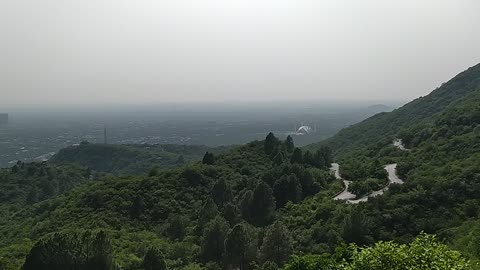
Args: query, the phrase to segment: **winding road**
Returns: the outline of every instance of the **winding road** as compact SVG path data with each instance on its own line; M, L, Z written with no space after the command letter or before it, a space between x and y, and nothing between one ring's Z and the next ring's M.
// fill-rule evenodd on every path
M341 177L340 172L340 165L337 163L332 163L331 167L331 171L333 171L336 179L343 181L345 187L343 191L335 196L333 199L336 200L343 200L347 203L356 204L363 202L368 201L369 198L378 196L384 194L384 192L388 190L391 184L402 184L405 182L401 179L400 179L396 173L397 164L389 164L384 167L388 174L388 178L389 182L383 189L375 191L371 193L360 198L356 199L356 195L348 191L348 187L351 182L346 180ZM397 140L393 142L395 146L402 150L406 151L409 150L405 148L401 140Z
M399 149L405 151L411 151L405 147L402 140L400 139L396 139L395 141L394 139L393 145Z

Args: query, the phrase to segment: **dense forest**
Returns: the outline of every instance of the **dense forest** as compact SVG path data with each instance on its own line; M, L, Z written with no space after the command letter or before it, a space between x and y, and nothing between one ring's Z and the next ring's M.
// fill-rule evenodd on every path
M286 269L290 270L339 269L479 269L480 245L479 195L480 187L480 64L462 73L427 96L416 100L390 113L383 113L343 130L329 140L302 148L296 148L292 137L280 141L272 132L262 141L256 141L224 151L200 149L202 156L195 150L180 150L176 147L157 149L130 146L82 145L62 151L51 163L18 164L12 168L0 170L1 189L0 204L0 269L241 269ZM333 161L339 163L342 176L352 182L352 192L360 196L384 186L387 176L383 166L398 162L397 172L406 183L402 185L391 185L387 193L359 204L349 204L332 198L345 188L329 169ZM157 162L158 152L174 153L167 163ZM395 139L402 139L407 149L400 149L392 144ZM197 156L196 161L185 159L188 155ZM186 161L175 163L181 154Z
M96 171L114 174L141 174L156 167L161 168L170 168L182 166L193 161L201 160L205 152L220 153L225 151L231 148L226 146L213 148L205 146L195 145L175 145L171 144L155 145L146 144L134 145L92 144L85 141L77 145L61 149L49 162L55 164L76 164L84 166Z

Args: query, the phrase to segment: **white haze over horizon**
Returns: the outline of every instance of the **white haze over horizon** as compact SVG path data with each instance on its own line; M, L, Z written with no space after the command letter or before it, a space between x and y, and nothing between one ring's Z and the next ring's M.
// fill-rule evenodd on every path
M34 105L51 106L71 106L112 104L209 103L283 102L308 100L321 102L338 101L406 101L425 95L461 71L480 62L480 1L476 0L246 0L40 0L1 0L0 8L0 108Z

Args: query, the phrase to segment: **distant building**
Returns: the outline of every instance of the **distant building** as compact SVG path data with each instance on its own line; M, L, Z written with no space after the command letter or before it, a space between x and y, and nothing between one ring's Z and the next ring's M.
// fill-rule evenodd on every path
M312 132L312 128L308 126L304 126L306 125L302 126L296 131L296 135L306 135Z
M0 126L6 126L8 123L9 119L9 115L5 113L0 113Z

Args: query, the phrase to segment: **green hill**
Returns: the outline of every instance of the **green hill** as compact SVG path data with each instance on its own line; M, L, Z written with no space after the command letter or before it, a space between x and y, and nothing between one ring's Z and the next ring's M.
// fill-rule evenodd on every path
M470 97L478 96L480 85L480 64L461 73L428 95L417 99L391 112L378 114L350 127L343 129L331 138L318 144L309 145L305 148L318 148L318 146L327 144L332 147L337 155L341 157L355 150L366 151L370 148L376 148L390 144L394 138L400 136L401 131L412 127L424 122L429 123L433 123L442 112L455 106L461 107Z
M49 162L55 164L78 164L99 172L104 172L116 174L140 174L145 173L154 167L169 168L177 167L193 161L201 160L203 156L207 151L215 153L219 153L226 150L231 147L223 147L211 148L206 146L188 145L121 145L99 144L92 144L85 142L77 146L73 146L60 150Z
M427 96L418 99L390 113L380 114L343 130L327 141L307 147L313 149L325 144L333 148L344 175L350 180L362 182L366 179L374 176L370 168L383 164L398 163L398 172L406 182L403 186L395 186L383 196L371 200L360 208L363 215L376 225L376 230L371 232L374 239L393 239L405 241L422 231L438 234L477 259L480 254L474 243L480 235L479 209L480 179L480 64L460 74ZM402 139L409 151L402 151L391 145L394 138Z
M262 232L277 219L276 215L281 215L283 208L289 205L288 201L297 203L316 194L329 198L341 188L327 170L328 152L318 152L326 157L322 163L307 160L289 161L294 150L290 142L281 142L271 135L268 143L256 141L214 157L212 165L195 162L180 168L159 170L156 176L135 176L109 177L102 180L92 181L56 198L25 206L24 210L12 216L8 216L0 226L0 235L4 236L0 243L0 256L9 259L8 268L20 266L35 240L48 238L52 233L59 232L68 234L104 230L112 237L113 259L124 269L139 269L146 250L153 245L161 249L170 268L177 269L188 267L192 264L211 261L219 264L230 258L222 251L210 251L216 244L207 238L209 230L215 235L224 233L238 225L249 231L252 251L261 248L261 243L258 234ZM214 230L219 223L227 231ZM219 235L222 245L227 235ZM256 259L257 255L251 254L248 260Z

